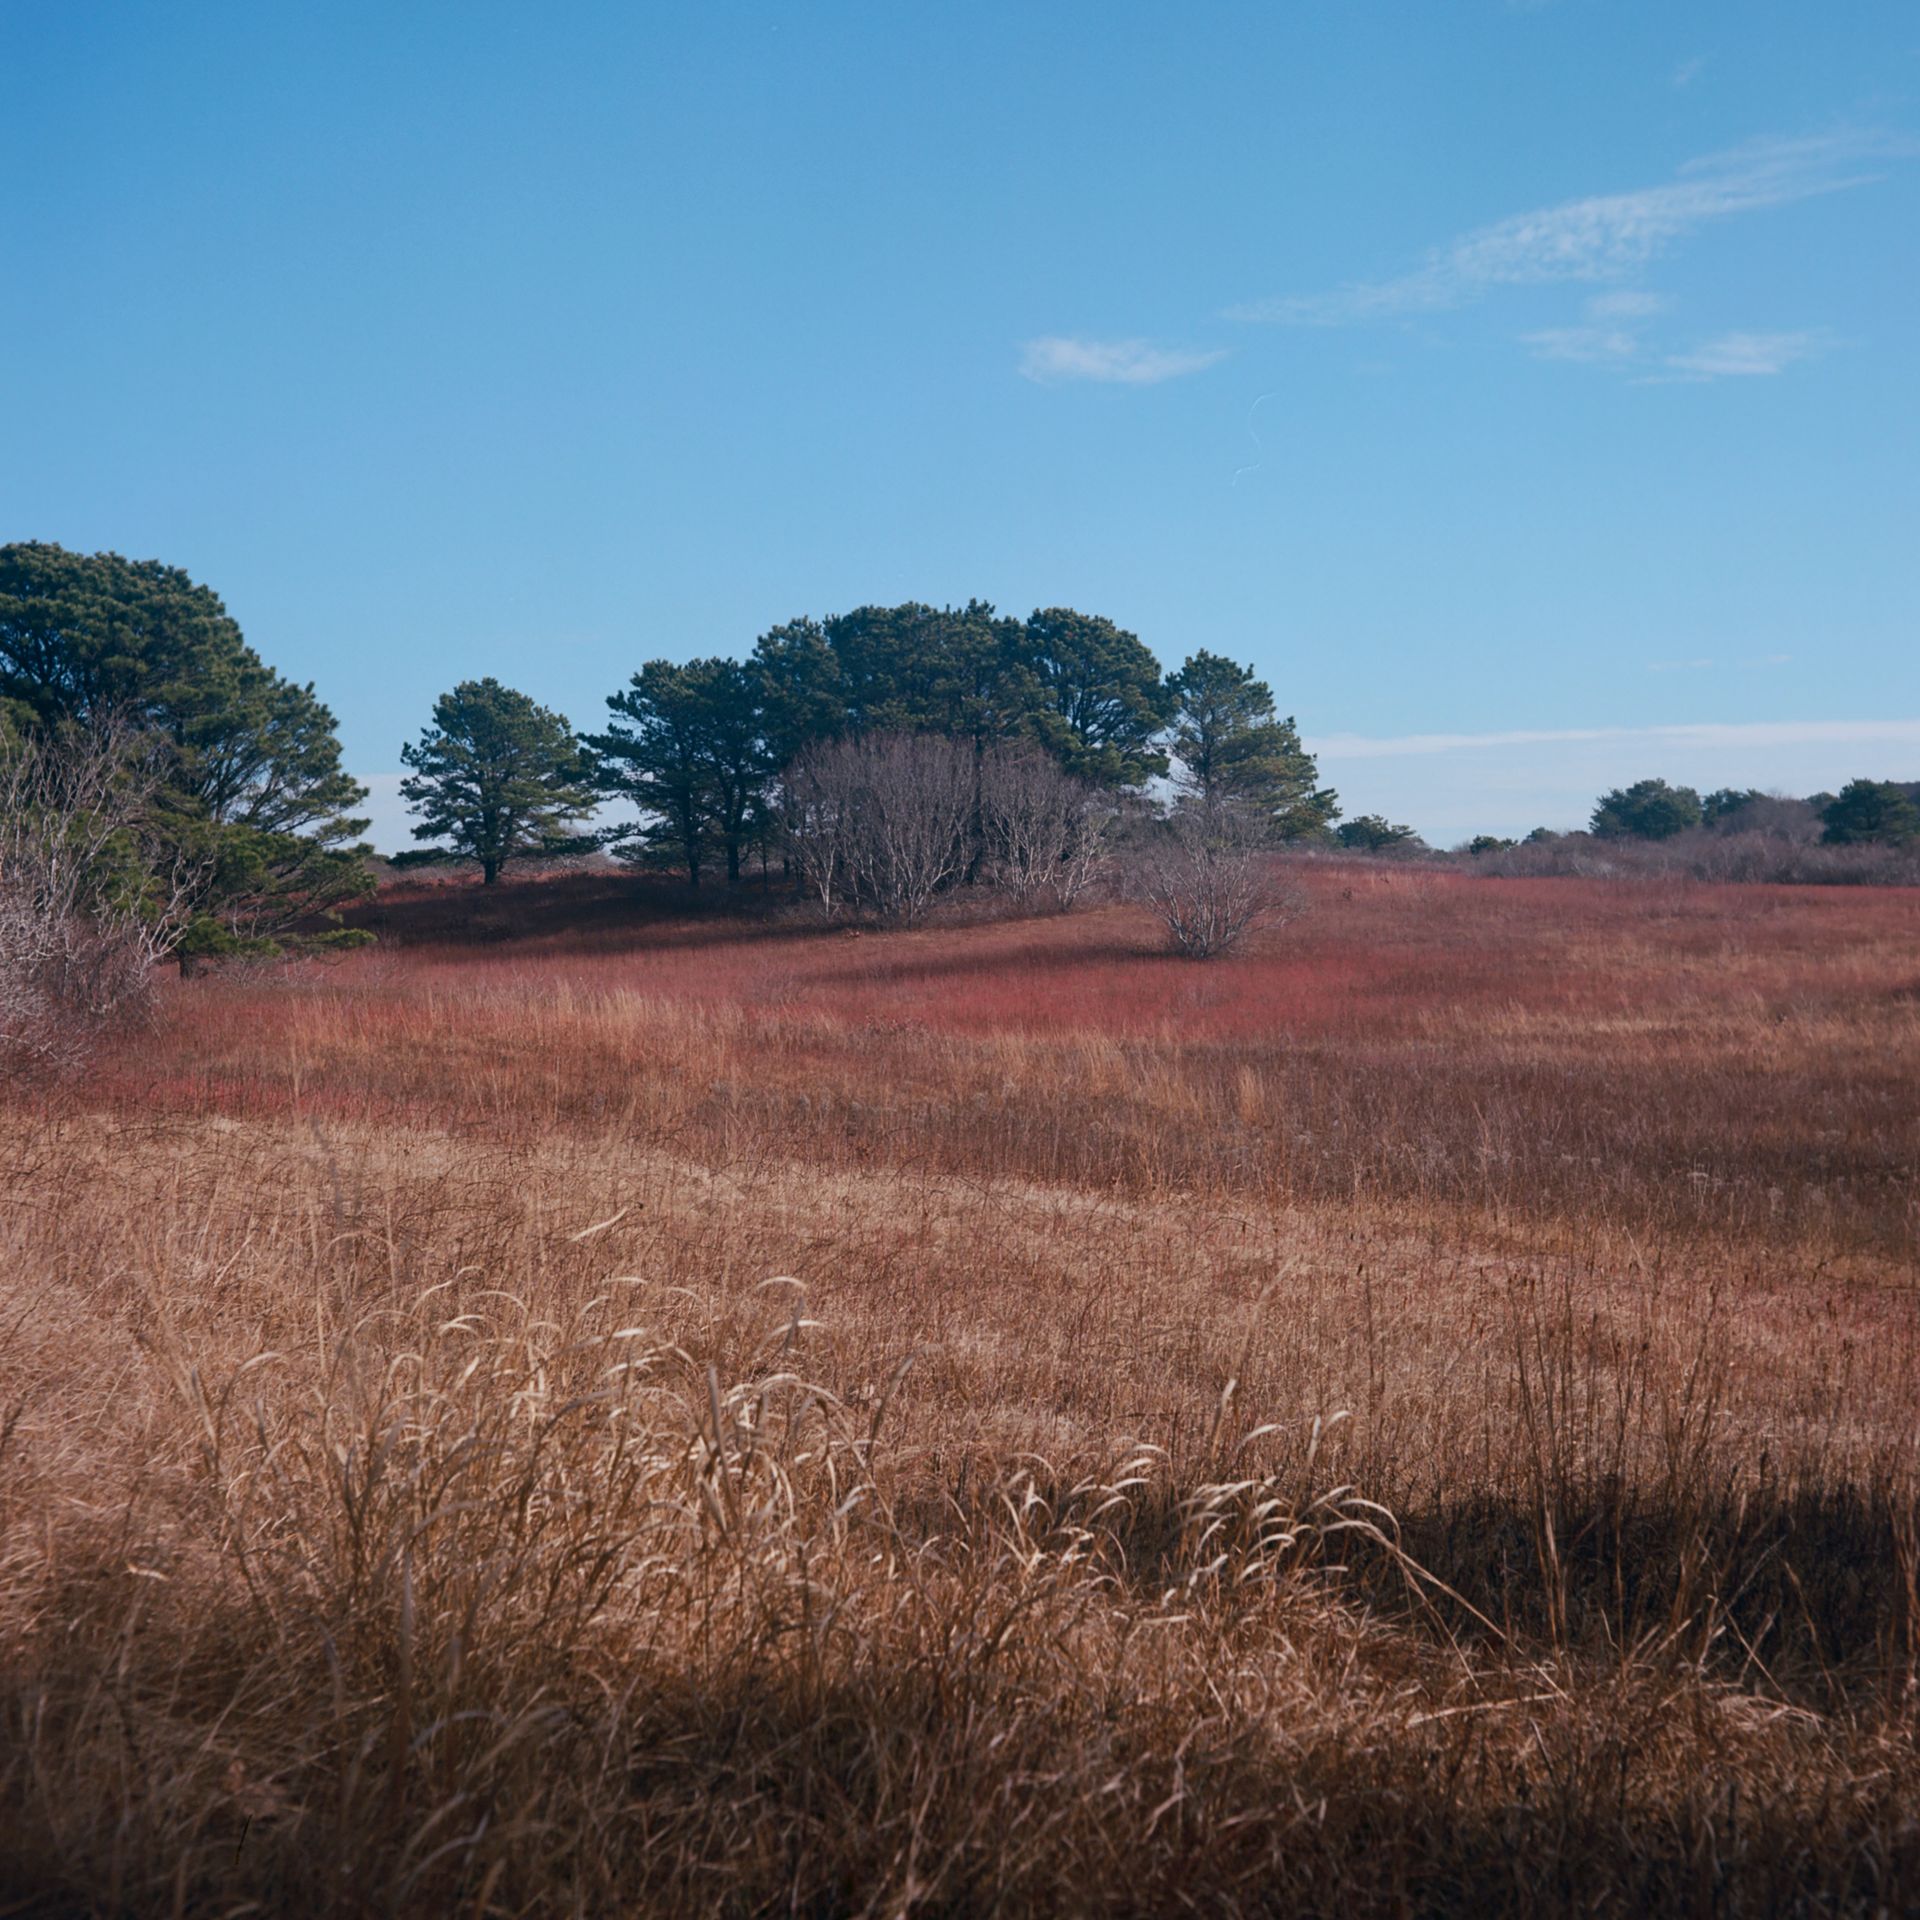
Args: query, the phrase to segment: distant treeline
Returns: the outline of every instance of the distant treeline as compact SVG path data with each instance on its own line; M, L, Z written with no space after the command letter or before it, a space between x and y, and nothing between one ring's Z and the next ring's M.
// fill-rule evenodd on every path
M438 700L427 728L402 750L420 860L471 860L490 883L514 860L595 850L678 868L692 884L774 863L821 899L914 917L942 889L989 882L1062 904L1082 891L1108 842L1169 833L1203 863L1272 845L1425 854L1413 829L1372 813L1347 818L1270 689L1249 667L1201 649L1167 672L1140 638L1103 616L1055 606L1014 618L977 599L960 606L876 606L774 626L742 658L650 659L608 697L604 726L588 732L497 679L465 680ZM333 715L314 692L267 667L213 592L173 567L31 542L0 547L0 791L7 795L0 903L37 957L7 965L17 999L91 993L87 942L108 926L140 929L141 950L197 959L355 941L337 913L373 886L361 787L344 769ZM1465 849L1483 871L1623 871L1656 865L1751 879L1920 879L1920 785L1863 779L1806 800L1642 781L1600 797L1587 833L1473 840ZM94 848L78 877L70 847Z
M1542 827L1519 841L1479 835L1462 848L1488 871L1512 874L1547 873L1688 872L1700 878L1778 882L1920 884L1920 783L1855 778L1836 792L1795 797L1749 788L1705 792L1651 777L1601 795L1585 832L1558 833Z
M1103 616L1050 607L1016 619L977 599L957 608L911 603L785 623L762 635L746 659L649 660L609 697L605 730L576 735L565 718L493 679L463 682L438 701L429 727L402 751L409 773L402 788L427 849L402 859L471 858L489 883L515 858L591 845L678 867L695 886L716 871L736 881L752 853L793 852L792 770L828 744L917 739L963 744L983 771L990 756L1035 755L1090 792L1125 797L1167 777L1174 803L1233 809L1276 844L1326 838L1340 815L1336 793L1319 785L1315 762L1252 669L1200 650L1169 674L1139 638ZM596 810L609 800L628 803L632 818L586 832Z

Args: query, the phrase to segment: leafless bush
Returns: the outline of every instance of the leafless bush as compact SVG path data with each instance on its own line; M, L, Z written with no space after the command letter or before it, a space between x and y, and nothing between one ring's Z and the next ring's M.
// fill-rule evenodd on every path
M105 1031L146 1009L153 964L173 944L190 913L191 878L182 859L168 859L146 824L160 770L150 741L112 724L85 735L0 742L0 1070L55 1075L77 1069Z
M1293 911L1296 903L1276 877L1260 821L1234 806L1181 806L1145 837L1135 856L1132 878L1134 894L1163 920L1175 951L1193 959L1211 958L1229 951L1248 933Z
M990 749L982 758L980 773L980 817L991 873L996 881L1025 906L1048 900L1065 912L1097 878L1107 859L1110 830L1119 810L1110 795L1065 771L1053 757L1036 748L1007 746Z
M884 918L912 925L922 919L941 890L962 875L969 862L975 791L973 753L968 743L936 735L880 735L825 743L800 755L782 781L781 812L786 834L808 890L828 912L846 903L867 906Z
M1920 885L1920 850L1869 844L1830 846L1804 837L1792 809L1803 803L1767 801L1755 806L1780 810L1771 821L1752 830L1692 829L1661 840L1600 839L1579 831L1471 857L1475 873L1507 877L1640 878L1683 877L1702 881L1807 885Z
M920 921L943 891L967 878L983 877L1029 908L1044 902L1068 910L1101 874L1118 805L1100 789L1070 775L1040 749L1003 744L977 754L970 742L945 736L893 734L823 743L802 753L782 774L776 806L785 842L806 892L828 913L855 906L910 925Z

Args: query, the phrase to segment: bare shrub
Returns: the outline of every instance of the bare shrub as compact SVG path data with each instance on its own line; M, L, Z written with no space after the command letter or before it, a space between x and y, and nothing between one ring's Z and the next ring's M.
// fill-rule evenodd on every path
M168 856L147 823L160 769L150 740L110 724L89 734L11 739L0 744L0 1068L17 1073L66 1073L80 1066L106 1031L142 1013L149 1002L152 964L172 947L190 916L191 879L184 858Z
M1240 808L1221 806L1182 806L1146 836L1135 855L1133 893L1163 921L1174 949L1187 957L1205 959L1229 952L1246 934L1295 910L1292 898L1277 880L1259 821Z
M1066 772L1048 753L1028 745L996 745L979 754L969 742L950 736L890 734L822 743L802 753L783 773L776 806L784 840L804 889L827 914L853 906L911 926L922 919L942 892L964 880L982 877L1028 909L1047 903L1064 911L1080 899L1106 866L1110 829L1120 810L1110 794Z
M1063 912L1070 909L1099 875L1108 858L1109 835L1119 809L1110 794L1068 773L1051 755L1033 747L1003 746L988 750L980 766L980 821L991 877L1024 906L1049 901Z
M802 888L829 917L848 901L853 889L850 841L854 832L859 789L853 764L838 742L804 750L781 774L775 806L784 846L797 871Z
M1695 828L1658 840L1604 839L1579 831L1472 856L1472 871L1481 876L1646 879L1669 877L1714 882L1860 886L1904 886L1920 884L1920 850L1884 845L1826 845L1804 834L1796 809L1805 812L1804 803L1761 800L1750 807L1758 826Z
M974 755L968 743L943 736L891 734L832 741L806 751L790 766L782 782L781 815L786 835L808 890L828 913L847 903L865 906L883 918L911 925L922 920L940 892L964 873L970 861L975 794Z

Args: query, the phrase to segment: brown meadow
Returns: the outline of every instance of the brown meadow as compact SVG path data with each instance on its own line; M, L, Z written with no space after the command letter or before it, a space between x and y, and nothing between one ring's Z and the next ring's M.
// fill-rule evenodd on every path
M154 1028L59 1100L18 1091L5 1106L8 1285L0 1344L0 1882L25 1911L289 1913L1902 1912L1920 1902L1920 894L1504 879L1330 863L1305 868L1306 915L1211 967L1166 960L1134 910L857 935L614 878L387 892L372 910L382 945L334 965L179 984Z

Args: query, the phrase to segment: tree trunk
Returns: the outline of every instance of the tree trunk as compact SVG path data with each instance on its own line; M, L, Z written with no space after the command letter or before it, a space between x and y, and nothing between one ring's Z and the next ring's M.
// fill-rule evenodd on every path
M176 956L179 970L179 977L183 980L195 978L199 969L199 956L185 951L179 951Z
M483 885L490 886L496 884L499 871L499 862L492 860L485 860L483 864Z

